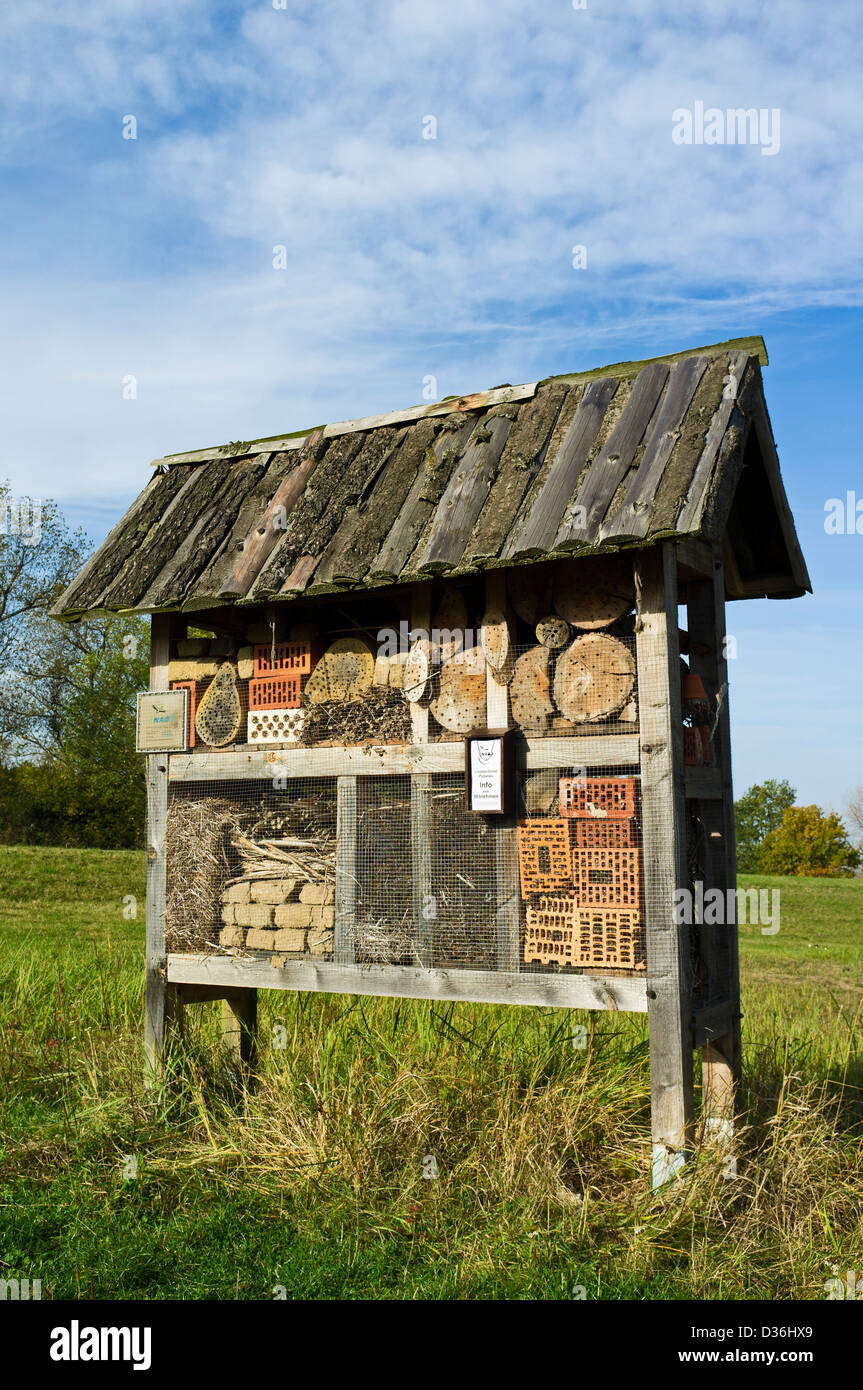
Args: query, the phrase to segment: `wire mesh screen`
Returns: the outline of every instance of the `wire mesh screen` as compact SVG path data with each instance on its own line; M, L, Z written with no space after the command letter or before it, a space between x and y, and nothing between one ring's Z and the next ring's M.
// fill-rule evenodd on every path
M221 637L198 656L191 640L172 649L171 673L190 689L190 767L171 785L167 842L167 935L169 950L265 954L274 962L308 958L346 970L383 966L510 972L644 972L647 922L671 926L680 889L694 899L697 882L724 882L725 848L710 802L684 801L671 775L671 744L688 766L716 765L712 705L690 681L688 700L668 699L674 681L665 637L635 636L631 574L572 585L571 572L538 565L508 575L506 615L488 606L482 582L432 586L431 627L421 634L393 615L394 646L382 640L384 618L368 595L353 609L347 599L306 623L267 629L258 616L242 640ZM470 732L511 726L517 731L516 811L508 816L479 815L466 808L461 740ZM680 933L693 996L706 1001L722 990L731 967L732 935L709 930L695 903ZM211 772L223 754L257 746L271 775L239 781ZM387 766L423 767L406 754L417 744L439 745L429 764L448 771L382 771L374 754L395 748ZM653 972L677 970L664 938L653 934ZM195 779L195 759L209 753L205 781ZM576 750L590 740L590 766L579 766ZM369 754L348 763L346 750Z
M174 783L170 792L167 827L167 945L175 952L266 953L276 963L305 957L346 966L391 965L526 972L589 969L638 971L644 968L644 894L637 776L589 774L570 767L519 773L516 816L481 816L465 808L464 773L309 777Z

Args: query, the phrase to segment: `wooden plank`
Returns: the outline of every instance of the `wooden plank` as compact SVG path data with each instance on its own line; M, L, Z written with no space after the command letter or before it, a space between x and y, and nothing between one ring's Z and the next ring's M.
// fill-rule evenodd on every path
M485 503L475 523L473 533L465 549L461 564L466 566L497 557L508 536L521 503L541 468L567 392L564 384L549 384L539 388L534 399L519 408L499 462L498 472Z
M778 456L772 428L763 394L759 392L753 410L752 418L764 468L767 475L796 583L809 593L812 587L805 560L798 539L793 517L781 475ZM778 588L787 586L786 582Z
M334 960L340 964L353 963L355 958L354 936L358 883L357 846L357 776L343 775L337 778L337 833L335 879L335 909Z
M713 548L709 544L692 537L688 537L675 542L679 577L700 579L707 578L712 580L713 572Z
M680 662L677 625L676 567L671 543L638 553L635 565L637 615L636 632L640 717L642 820L647 951L653 1147L653 1186L660 1186L680 1172L691 1144L693 1116L693 1060L690 1034L689 925L674 922L674 891L687 886Z
M431 618L431 585L427 581L411 587L411 633L425 633L430 636ZM429 739L429 710L427 705L412 701L410 708L412 740L414 744L427 744Z
M317 463L312 439L309 449L301 455L277 488L258 523L251 529L244 542L243 548L231 575L220 588L220 595L242 597L248 593L285 530L284 522L302 495Z
M222 1044L227 1050L233 1063L239 1070L241 1079L246 1080L255 1063L257 1016L257 989L252 987L233 990L226 995L221 1004L221 1034Z
M112 582L122 563L122 557L118 552L121 541L136 529L137 519L145 507L152 507L158 497L171 494L181 483L179 475L169 484L159 477L152 478L127 511L115 525L102 543L81 568L71 583L49 609L49 615L56 618L73 615L90 606ZM90 591L90 579L96 580L97 592ZM106 567L110 567L110 572L106 575Z
M729 357L722 399L710 423L699 459L685 500L677 519L677 530L681 533L698 530L709 482L731 415L735 408L739 389L748 360L746 352L733 352Z
M517 386L506 386L458 397L447 398L434 404L415 407L382 415L328 425L324 429L324 437L331 437L350 432L444 416L459 412L475 411L496 405L528 400L535 394L538 383L533 382Z
M145 986L145 1047L148 1081L152 1085L164 1054L172 1011L165 971L166 957L165 930L166 900L166 872L165 841L168 795L168 759L165 753L147 755L147 864ZM165 614L151 619L151 690L166 690L168 686L168 668L170 656L171 618Z
M563 517L600 428L605 413L618 387L618 379L611 377L592 381L585 387L566 435L539 494L535 499L525 523L508 541L502 552L503 558L512 559L548 553L552 548Z
M470 417L460 428L453 430L442 429L429 447L408 494L378 554L369 567L369 578L396 578L402 574L437 506L451 472L476 425L476 421Z
M718 767L708 766L685 767L685 795L687 799L715 801L722 800L724 793L724 785L721 771Z
M668 364L658 362L644 367L634 382L628 399L606 442L591 464L581 486L566 511L555 541L555 548L567 548L594 540L598 528L618 487L628 472L648 429L669 376Z
M241 749L168 755L169 778L171 782L270 779L276 764L286 777L297 778L345 775L372 776L410 775L415 772L463 772L464 760L463 744L460 740L435 743L365 745L346 749L331 747L270 750L244 745ZM637 734L520 738L516 744L516 764L529 770L561 766L606 767L610 765L639 767L639 742Z
M508 729L510 722L509 689L507 685L498 683L495 679L490 666L486 665L486 717L487 727L491 729ZM506 575L503 570L485 572L485 611L506 614L508 609Z
M368 965L348 967L329 962L306 959L289 960L284 966L275 969L268 958L172 954L168 960L168 978L171 983L279 989L364 995L609 1010L624 1012L645 1012L647 1007L645 975L548 975L540 973L508 974L495 971L425 969L421 967Z
M732 1003L728 999L716 1001L706 1006L694 1009L691 1021L694 1047L700 1048L721 1038L730 1031L734 1023Z
M709 694L719 697L718 719L712 747L715 768L701 770L714 772L721 786L720 799L701 803L702 819L709 839L707 860L711 886L726 892L737 887L735 833L728 686L728 665L725 653L725 578L719 546L714 549L714 568L711 580L688 585L687 606L691 645L690 667L701 676ZM735 1088L739 1074L741 1047L738 928L735 921L702 929L710 932L708 959L708 1001L718 998L727 1002L730 1011L728 1030L705 1040L702 1060L702 1107L705 1132L726 1146L733 1138Z
M511 421L502 415L482 422L475 431L449 479L435 513L423 554L414 566L420 570L453 568L458 565L481 509L488 496L493 477L511 427Z
M427 774L415 774L411 778L410 834L411 838L412 914L418 957L423 966L430 967L433 959L433 932L438 908L433 877L433 847L431 841L431 827L430 802L433 778Z
M621 505L602 525L599 532L600 542L632 537L642 538L648 534L652 505L680 434L681 426L708 364L705 357L690 357L674 366L666 392L637 470Z

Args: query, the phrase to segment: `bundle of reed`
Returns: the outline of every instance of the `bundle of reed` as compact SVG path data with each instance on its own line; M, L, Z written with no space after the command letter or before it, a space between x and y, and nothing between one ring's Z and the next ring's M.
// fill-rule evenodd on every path
M215 942L221 920L221 892L226 879L234 869L230 847L232 835L240 830L238 808L231 802L217 798L190 799L176 798L169 803L166 828L166 856L167 878L166 905L166 944L169 951L184 952L197 951Z
M243 872L231 881L236 882L277 878L312 883L333 882L335 869L335 840L329 837L291 838L253 840L237 826L232 837L232 843L240 855Z

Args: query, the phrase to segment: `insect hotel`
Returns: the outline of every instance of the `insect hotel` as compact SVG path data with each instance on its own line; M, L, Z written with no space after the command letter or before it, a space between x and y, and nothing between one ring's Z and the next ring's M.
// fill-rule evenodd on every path
M680 901L735 884L725 600L799 597L810 587L782 482L762 389L763 341L751 339L492 391L303 432L169 456L52 611L66 622L116 613L152 614L151 689L138 700L138 744L148 759L146 1040L154 1062L184 1004L222 998L226 1041L250 1060L258 989L299 990L645 1012L649 1022L655 1184L682 1165L694 1128L694 1051L702 1052L702 1121L720 1135L729 1134L740 1022L735 912L709 925Z

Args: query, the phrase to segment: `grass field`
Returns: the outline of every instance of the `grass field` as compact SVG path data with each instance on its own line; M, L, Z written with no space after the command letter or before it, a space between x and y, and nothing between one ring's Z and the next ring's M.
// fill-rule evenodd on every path
M243 1094L217 1051L217 1004L190 1010L185 1048L174 1053L166 1084L153 1094L142 1087L143 857L133 853L0 848L0 1278L40 1278L45 1297L267 1299L280 1287L288 1298L530 1298L671 1299L821 1299L833 1266L863 1275L862 1168L863 1152L863 881L752 878L743 885L782 888L782 925L775 937L742 928L745 1065L736 1173L709 1151L699 1153L684 1184L655 1197L649 1193L649 1090L645 1020L636 1016L267 993L260 1000L262 1054L255 1090ZM586 1048L575 1046L579 1022L590 1029ZM424 1177L428 1154L436 1158L437 1178Z

